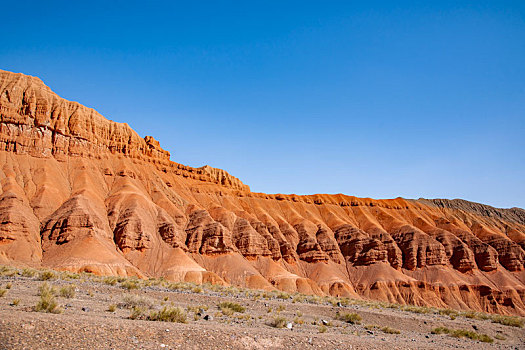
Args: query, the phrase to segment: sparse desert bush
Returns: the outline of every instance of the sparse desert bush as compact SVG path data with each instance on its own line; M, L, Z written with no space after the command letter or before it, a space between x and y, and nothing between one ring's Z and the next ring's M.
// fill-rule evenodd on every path
M46 282L43 282L38 288L38 295L41 296L47 296L49 295L54 296L56 293L56 289L54 286L50 285Z
M437 327L430 332L433 334L447 334L452 337L461 338L467 338L473 340L478 340L482 342L493 343L494 340L489 336L485 334L481 334L473 331L467 330L458 329L454 330L446 327Z
M237 315L236 318L240 320L245 320L247 321L252 319L252 316L248 314L243 314L245 315Z
M37 271L33 269L28 268L25 268L21 271L21 275L24 277L34 277L36 275Z
M108 284L106 285L111 285L113 286L117 284L118 280L116 277L112 276L108 276L103 279L103 283Z
M122 282L121 282L120 286L125 289L130 290L138 289L139 287L139 282L136 280L126 280Z
M110 304L112 305L109 305L107 311L110 312L114 312L116 311L116 307L118 307L114 304Z
M17 270L11 267L7 266L0 266L0 275L2 276L6 276L11 277L17 274Z
M481 334L473 331L467 330L454 330L451 335L451 336L461 338L463 337L468 338L474 340L478 340L482 342L493 343L493 339L489 336L485 334Z
M61 310L59 308L54 296L56 292L55 289L46 282L43 282L39 288L40 299L34 308L34 311L40 312L55 313L61 313Z
M432 329L431 333L434 334L450 334L452 330L446 327L437 327L433 329Z
M11 303L12 306L18 306L20 302L20 299L14 299Z
M355 313L346 313L340 314L338 311L336 314L336 318L339 320L352 324L360 324L362 320L362 318L359 314Z
M411 312L412 313L425 314L430 313L434 310L428 307L409 305L405 306L402 306L400 309L403 311Z
M12 283L10 282L8 282L5 287L5 289L11 289L12 287Z
M402 333L398 330L387 326L383 327L381 329L382 332L390 334L398 334Z
M172 290L191 291L195 288L197 287L194 283L184 282L173 282L168 285L168 288Z
M239 304L231 302L223 302L219 304L218 303L218 307L222 312L225 315L231 316L234 312L239 312L241 313L246 311L245 307Z
M484 313L472 311L469 311L465 312L461 315L463 316L470 319L486 320L490 318L490 316Z
M503 325L516 327L523 328L525 324L525 322L523 318L516 316L493 315L491 318L492 322L501 324Z
M273 327L276 328L285 328L288 322L286 318L278 316L276 316L271 320L269 324Z
M278 292L276 296L276 298L285 300L290 299L290 295L288 293L284 292Z
M286 306L284 305L279 305L277 309L277 312L280 312L286 310Z
M75 285L70 285L60 288L59 293L60 296L66 298L73 298L75 295Z
M54 296L50 295L48 296L41 296L40 299L36 305L35 304L34 310L38 312L57 313L61 313L61 310L59 309L55 299Z
M42 271L39 276L39 280L45 281L48 280L55 279L56 277L55 273L52 271L46 270L48 271Z
M117 305L121 308L125 308L130 309L136 308L136 307L144 309L145 308L152 308L154 305L154 300L151 299L146 297L133 294L128 294L123 297L123 298L122 302Z
M156 312L151 313L148 319L154 321L174 322L181 323L186 323L186 315L182 309L178 307L165 307L161 310Z
M134 306L130 314L129 318L133 320L143 318L145 314L145 310L143 307L135 306Z
M189 306L187 307L187 311L192 312L196 314L200 312L203 312L208 310L210 308L206 305L197 305L195 306Z
M195 286L192 290L193 293L202 293L203 291L202 287L198 286Z
M4 297L7 293L8 291L5 289L0 289L0 297Z
M295 317L294 322L296 324L300 324L300 325L304 324L304 320L303 319L299 317Z
M458 315L459 317L459 312L455 310L449 309L441 309L438 311L440 315L447 316L449 316L453 321Z
M505 340L507 339L503 336L499 334L496 334L494 337L495 339L500 340Z
M61 273L61 275L62 279L71 280L76 280L80 279L80 274L73 272L66 271L66 272ZM83 274L84 276L86 275L84 274ZM91 277L91 275L88 276Z
M322 325L318 328L318 332L321 333L325 333L327 331L327 327L323 325Z
M293 296L292 303L294 303L301 302L301 303L306 301L306 297L305 296L300 294L297 294Z

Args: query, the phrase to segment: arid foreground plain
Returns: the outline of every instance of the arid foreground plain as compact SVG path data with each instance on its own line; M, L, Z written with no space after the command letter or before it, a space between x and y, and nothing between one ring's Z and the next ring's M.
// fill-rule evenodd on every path
M206 284L201 285L157 279L141 280L134 278L96 276L92 274L14 269L6 266L0 268L0 348L5 349L207 349L433 349L523 349L525 344L524 319L516 316L500 316L468 311L460 312L448 309L408 306L371 301L252 290Z

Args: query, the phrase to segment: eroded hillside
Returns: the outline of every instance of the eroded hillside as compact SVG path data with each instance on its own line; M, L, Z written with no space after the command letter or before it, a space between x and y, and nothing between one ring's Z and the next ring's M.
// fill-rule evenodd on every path
M338 195L318 195L304 196L254 193L238 179L219 169L209 167L193 168L170 161L170 155L150 136L142 138L127 125L111 122L92 109L58 97L38 78L0 70L0 174L2 190L0 197L0 262L106 274L164 277L173 280L229 284L264 289L278 289L290 292L371 298L393 302L525 315L525 211L517 208L503 210L475 203L455 200L377 200Z

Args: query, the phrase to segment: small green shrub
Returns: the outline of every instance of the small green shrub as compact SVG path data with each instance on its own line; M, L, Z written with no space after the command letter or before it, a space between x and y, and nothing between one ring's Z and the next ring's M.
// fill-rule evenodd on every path
M327 327L323 325L322 325L318 328L318 332L321 333L325 333L327 331Z
M149 320L154 321L174 322L181 323L186 323L186 315L182 309L178 307L166 307L166 305L163 309L157 312L153 312L148 318Z

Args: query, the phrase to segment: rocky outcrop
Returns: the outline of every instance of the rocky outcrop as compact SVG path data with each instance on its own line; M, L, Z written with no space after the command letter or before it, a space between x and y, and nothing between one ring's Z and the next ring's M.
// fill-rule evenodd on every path
M231 284L253 288L379 299L394 302L525 315L525 217L522 209L500 209L461 200L406 200L402 198L383 200L337 195L316 195L306 196L256 193L225 171L207 166L194 168L173 162L153 137L140 138L128 125L108 121L94 110L60 98L37 78L0 71L0 247L0 263L19 264L107 274L165 277L174 280Z

